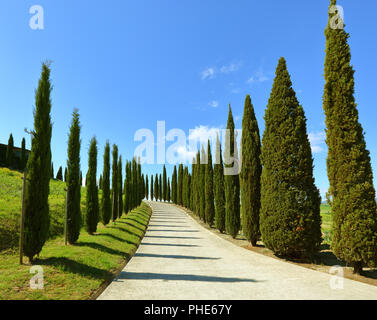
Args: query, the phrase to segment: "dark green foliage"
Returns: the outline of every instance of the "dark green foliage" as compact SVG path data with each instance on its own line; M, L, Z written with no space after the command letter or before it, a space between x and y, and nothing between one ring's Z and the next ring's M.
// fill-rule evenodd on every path
M94 136L91 141L89 150L88 171L86 182L86 208L87 210L85 218L86 218L86 229L90 235L97 231L97 225L99 221L99 207L98 194L97 179L97 156L98 152L97 147L97 142Z
M146 200L149 200L149 186L148 175L146 175L145 188L145 196Z
M313 169L313 163L311 149L306 130L306 120L302 106L300 106L293 88L284 58L280 58L276 73L276 75L265 115L265 131L263 135L261 160L263 165L261 181L261 205L260 226L262 238L265 245L279 255L291 257L310 257L318 250L321 242L320 198L318 189L314 186Z
M166 201L167 199L167 179L166 168L164 164L163 169L163 200Z
M113 145L112 157L113 161L112 168L112 188L111 193L112 213L112 220L113 222L117 219L118 215L118 207L119 209L118 202L119 199L118 190L118 149L117 145Z
M223 165L221 145L220 142L219 137L217 134L216 157L216 161L214 167L214 186L215 208L215 221L216 227L222 234L225 230L225 202L224 179L224 169Z
M80 171L79 180L79 185L82 186L83 184L82 171Z
M103 173L102 178L103 176L102 201L102 221L104 225L106 225L110 222L111 216L111 207L110 182L110 146L109 142L106 142L104 153L103 168Z
M168 178L167 187L167 201L170 202L171 200L171 191L170 182L170 178Z
M205 222L206 222L205 217L205 170L207 162L207 156L204 149L204 146L202 146L201 157L199 168L199 215L201 219Z
M67 182L68 171L66 167L65 169L64 176L64 182Z
M81 146L80 135L81 130L80 126L78 110L76 108L73 113L73 117L70 130L68 145L68 159L67 163L68 171L67 184L68 192L67 215L67 227L68 241L71 245L78 240L82 224L82 220L80 204L81 196L80 171L80 150Z
M125 201L124 210L126 214L130 212L131 210L132 205L131 188L131 166L131 162L127 161L125 170L126 176L124 184Z
M154 186L153 177L153 173L151 176L150 191L151 202L152 200L153 202L154 194Z
M327 169L330 186L328 197L330 201L333 220L331 236L332 240L331 247L337 257L352 265L355 273L361 273L363 267L375 265L377 261L377 213L370 154L366 147L362 126L359 122L358 111L354 96L354 72L351 62L351 54L348 42L349 34L343 29L331 29L330 22L335 14L329 14L329 23L325 32L326 40L325 82L323 105L326 117L328 154ZM336 1L332 0L330 5L336 5Z
M180 164L178 170L178 175L177 192L177 204L179 205L183 205L182 192L183 194L183 164Z
M236 138L234 122L231 109L229 105L229 111L225 141L225 154L224 158L225 162L225 166L231 173L225 172L225 177L224 182L225 188L226 210L225 224L226 228L226 232L234 238L237 236L240 228L240 194L239 175L237 174L237 162L238 156L236 146L235 144Z
M155 180L154 191L155 201L158 201L159 197L159 189L158 178L158 174L155 175Z
M123 213L124 206L123 201L123 176L122 171L123 173L122 162L122 158L123 157L119 156L118 166L117 170L118 176L118 217L121 217Z
M50 70L49 66L45 62L42 66L42 73L35 96L34 125L34 131L32 136L31 153L27 165L27 174L25 200L24 249L24 254L32 261L35 255L39 254L48 236L50 223L48 197L49 191L51 160L51 147L50 147L52 131L52 127L50 115L51 109L51 101L50 96L52 88L50 81Z
M103 182L102 174L100 175L99 184L99 189L102 190Z
M200 166L201 168L200 159L200 153L198 150L195 161L193 161L193 168L192 166L193 174L193 180L194 178L193 188L192 193L193 191L193 200L194 208L193 206L194 212L195 214L200 217Z
M207 163L205 166L205 219L209 226L212 226L214 219L215 214L214 201L214 195L213 191L214 185L213 176L212 157L210 143L208 139L207 152Z
M162 189L163 191L162 186L162 176L160 173L159 178L159 200L162 201L163 194L161 193L163 192Z
M63 174L62 167L60 166L56 176L56 180L63 181Z
M14 142L12 134L10 134L10 136L8 140L8 143L6 153L6 163L9 169L14 167Z
M22 140L21 154L20 161L20 170L24 171L26 166L26 142L24 137Z
M172 202L175 204L177 204L177 169L175 165L174 167L172 177L172 187L171 185L172 193Z
M242 126L242 137L241 141L242 149L241 159L242 165L240 176L241 196L241 207L243 234L255 247L260 237L259 223L260 209L260 181L262 169L260 160L261 148L259 129L251 99L248 94L245 99L244 112Z

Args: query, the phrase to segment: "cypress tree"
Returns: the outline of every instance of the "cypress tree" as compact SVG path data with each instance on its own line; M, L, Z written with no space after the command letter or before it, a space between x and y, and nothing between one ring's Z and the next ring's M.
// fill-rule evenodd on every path
M105 226L110 222L111 216L111 210L112 204L111 206L110 185L110 146L109 142L106 142L104 153L104 158L103 173L102 178L103 176L102 203L102 221Z
M123 201L123 178L122 169L123 171L122 164L122 156L119 156L118 166L117 170L118 176L118 217L121 217L123 213L123 206L124 208Z
M127 214L129 211L129 177L130 179L129 170L129 161L126 161L125 168L125 173L124 190L124 212Z
M187 208L187 192L188 174L188 169L185 165L184 167L183 172L183 179L182 196L182 205Z
M24 137L22 140L21 154L20 163L20 170L24 171L26 166L26 142Z
M145 196L146 200L149 200L149 186L148 175L146 175L146 179L145 190Z
M183 189L183 164L180 164L178 170L178 176L177 193L177 203L178 205L182 205L183 203L182 195Z
M241 197L241 208L243 233L253 246L255 246L260 237L259 223L260 207L260 178L262 169L260 161L261 147L259 129L254 110L251 100L250 95L247 95L245 100L244 111L242 126L242 136L241 140L242 150L241 156L242 166L240 175Z
M205 219L209 226L212 226L214 219L215 213L213 187L214 189L213 180L213 176L212 157L210 143L208 139L207 152L207 163L205 166Z
M81 195L80 174L80 150L81 146L80 135L81 130L80 126L78 110L76 108L73 113L73 117L70 129L70 132L68 144L68 159L67 163L68 171L67 183L68 191L67 214L67 225L68 243L73 244L78 240L82 224L82 220L80 204Z
M240 228L240 194L239 175L234 172L231 174L226 174L224 181L225 188L226 210L225 224L226 228L226 232L234 238L236 238ZM236 162L237 158L237 151L235 143L236 139L234 122L231 109L231 106L229 106L229 113L228 117L226 134L225 143L225 168L236 168L237 164ZM234 162L230 163L232 158L234 158Z
M199 215L201 219L205 222L206 222L205 211L205 201L206 203L205 194L205 172L207 161L207 156L204 149L204 147L202 144L201 156L201 160L199 168L200 172L199 173L199 188L200 206Z
M67 182L68 171L66 167L65 169L64 176L64 182Z
M154 186L153 177L153 173L151 176L151 182L150 186L151 192L150 190L151 201L153 201L154 195Z
M265 131L263 135L261 157L263 166L261 180L261 204L260 227L262 238L265 245L279 255L291 257L309 257L317 251L321 242L320 198L318 189L314 186L312 153L306 130L306 120L302 106L300 106L293 88L284 58L280 58L271 94L265 114Z
M196 157L195 165L194 167L195 173L194 191L193 189L194 195L194 211L200 218L200 166L201 168L200 161L200 153L198 150Z
M136 208L138 205L139 198L138 185L139 181L138 180L138 168L136 160L136 158L134 158L133 161L132 174L133 172L133 190L132 194L133 200L133 205L132 209Z
M142 200L144 197L144 184L143 177L141 172L141 168L140 157L138 160L138 177L139 181L138 196L138 207L141 204Z
M50 68L48 64L43 63L41 77L35 95L34 126L34 131L32 137L31 151L27 165L27 173L25 199L24 245L23 249L24 253L29 259L31 263L35 255L39 254L48 236L50 223L48 197L49 193L50 174L51 162L51 143L52 127L50 115L51 109L51 101L50 96L52 88L50 80Z
M6 163L8 167L9 168L13 168L14 164L14 142L12 134L10 134L10 136L8 140L8 144L6 152Z
M97 142L94 136L91 141L89 150L88 171L86 182L86 208L87 210L85 218L86 218L86 229L90 235L97 231L97 226L99 219L99 205L98 198L97 175L97 153L98 155L97 146Z
M175 164L173 171L172 178L172 202L175 204L177 204L177 169Z
M225 230L225 202L224 179L224 170L222 156L221 143L220 145L219 135L217 135L216 154L216 161L214 167L214 185L215 207L215 221L216 227L222 234Z
M56 180L63 181L63 178L62 167L60 166L56 176Z
M162 189L163 191L162 186L162 176L160 173L159 178L159 200L162 201L163 194L161 193L163 192Z
M83 186L83 180L82 175L82 171L80 171L79 179L79 183L80 187Z
M103 181L102 174L100 175L99 184L99 189L102 190Z
M167 199L167 179L166 168L164 164L163 169L163 200L166 201Z
M168 178L167 187L167 200L170 204L171 198L171 193L170 182L170 178Z
M155 182L154 191L155 201L158 201L159 195L159 189L158 178L158 174L156 174L155 177Z
M112 211L112 220L113 222L117 219L118 215L118 186L118 149L117 145L113 145L112 157L113 161L112 168L112 191L111 195Z
M330 186L328 194L331 206L332 218L331 247L335 255L353 266L355 273L361 273L363 268L377 263L377 213L370 154L367 149L362 127L359 121L358 111L354 96L354 72L351 62L351 54L348 42L349 34L343 29L333 29L330 24L331 19L335 19L335 13L329 13L329 22L325 32L326 40L325 83L323 105L326 117L328 154L327 169ZM336 5L336 0L331 0L331 6Z

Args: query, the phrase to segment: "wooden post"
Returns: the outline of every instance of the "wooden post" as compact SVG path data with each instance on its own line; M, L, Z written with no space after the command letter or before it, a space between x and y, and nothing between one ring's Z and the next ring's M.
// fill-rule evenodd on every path
M68 221L67 223L68 217L68 202L69 194L69 190L68 185L66 189L65 188L66 194L66 203L65 214L64 229L65 245L67 245L68 234Z
M26 168L24 171L23 181L22 198L22 210L21 215L20 232L19 251L19 260L21 266L23 263L23 253L24 235L24 231L25 211L25 200L26 180Z

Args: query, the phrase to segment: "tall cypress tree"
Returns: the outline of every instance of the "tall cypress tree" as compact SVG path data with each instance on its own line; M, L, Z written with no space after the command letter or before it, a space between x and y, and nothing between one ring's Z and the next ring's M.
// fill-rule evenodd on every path
M97 225L99 221L99 209L98 194L97 179L97 156L98 152L97 147L97 141L94 136L91 140L89 151L88 170L87 178L86 183L86 208L87 210L85 218L86 218L86 228L89 234L94 234L97 230Z
M150 189L150 193L151 201L153 201L154 195L154 187L153 174L151 174L151 178Z
M100 175L99 184L99 189L102 190L103 181L102 174Z
M226 210L226 230L228 234L235 238L239 232L240 226L240 194L239 175L234 172L231 174L226 174L224 180L225 188ZM235 143L236 139L234 122L231 109L231 106L229 106L229 112L227 124L225 147L225 168L229 168L235 169L237 165L236 161L238 157ZM234 160L232 163L232 157Z
M112 188L111 193L112 213L112 220L113 222L117 219L118 215L118 163L118 149L117 145L113 145L112 157L113 161L112 168Z
M216 161L214 167L214 185L215 207L215 221L216 227L222 234L225 230L225 202L224 179L224 170L222 156L221 143L220 145L219 135L217 135L216 150Z
M62 167L60 166L56 176L56 180L63 181L63 178Z
M215 212L214 204L213 183L213 176L212 157L210 143L208 139L207 152L207 163L205 166L205 219L209 226L212 226L214 220Z
M76 108L73 113L73 117L70 130L68 145L68 159L67 163L68 171L67 183L68 191L67 214L67 227L68 241L71 245L78 240L82 223L82 220L80 204L81 196L80 173L80 150L81 146L80 135L81 130L78 111Z
M331 205L333 223L331 235L332 240L331 247L336 256L352 265L355 273L361 273L363 267L372 265L377 262L377 213L375 197L376 197L370 160L370 154L367 149L362 127L359 121L358 111L354 96L354 71L351 65L351 54L348 42L349 35L343 28L337 29L331 27L331 20L335 20L334 13L329 13L329 22L325 32L326 40L325 83L323 105L326 117L328 154L327 169L330 186L328 194ZM336 0L331 0L331 6L336 5Z
M177 190L177 201L178 205L183 205L183 200L182 196L183 192L183 164L180 164L178 168L178 173Z
M48 64L43 63L41 77L35 95L34 126L34 130L32 137L31 151L27 165L27 173L25 199L24 245L23 249L25 254L29 259L32 262L35 255L39 254L48 236L50 223L48 197L49 191L51 160L51 143L52 127L50 115L51 109L51 101L50 96L52 88L50 80L50 68Z
M163 195L162 180L162 176L160 173L159 178L159 200L162 201Z
M313 175L313 162L311 149L306 130L306 120L302 106L300 106L293 88L284 58L280 58L271 94L265 114L265 130L262 143L263 147L261 157L263 166L261 180L261 205L260 226L262 238L265 245L277 254L290 257L309 257L317 251L321 242L320 198L318 189L315 187Z
M127 214L129 211L129 192L130 194L129 187L129 180L130 176L129 171L129 161L126 161L125 168L125 173L124 190L124 212Z
M163 200L166 201L167 199L167 179L166 168L164 164L163 167Z
M206 223L205 210L205 172L207 161L207 156L204 149L204 147L202 144L201 159L201 163L199 167L200 172L199 173L199 184L200 208L199 215L201 219Z
M177 169L175 164L173 171L172 178L172 202L175 204L177 204Z
M200 151L198 151L196 156L195 167L194 165L195 172L195 176L194 181L195 179L194 187L194 191L193 189L194 195L194 201L195 205L194 207L194 211L196 214L196 215L200 217L200 169L201 165L200 160Z
M145 191L145 196L146 200L149 200L149 186L148 175L146 175Z
M64 174L64 182L67 182L68 171L66 167L65 169Z
M105 147L104 154L104 158L103 163L104 161L103 170L103 178L102 201L102 221L104 225L106 225L110 222L111 216L111 210L112 204L111 206L110 184L110 145L108 141L107 140Z
M9 168L13 168L14 164L14 142L12 134L10 134L10 136L8 140L8 144L6 152L6 163Z
M260 180L262 168L260 160L261 148L259 129L254 110L251 100L250 95L247 95L245 100L244 111L242 126L242 136L241 140L242 150L241 156L242 166L240 175L241 197L241 208L243 233L253 246L255 246L260 237L259 223L260 207Z
M158 201L159 195L159 191L158 178L158 174L156 174L155 177L155 182L154 191L155 201Z
M24 171L26 166L26 142L24 137L22 140L21 154L20 163L20 170Z
M168 178L167 185L167 200L170 204L171 198L171 193L170 182L170 178Z
M122 171L123 173L122 162L122 156L119 156L118 166L117 170L118 180L118 217L121 217L123 213L124 206L123 201L123 176Z

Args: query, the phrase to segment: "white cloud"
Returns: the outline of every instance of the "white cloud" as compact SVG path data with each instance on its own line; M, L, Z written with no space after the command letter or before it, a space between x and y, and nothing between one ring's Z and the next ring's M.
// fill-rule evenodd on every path
M191 129L189 135L188 139L192 141L199 140L197 141L206 142L209 140L216 141L217 133L221 138L220 132L221 128L217 128L215 127L209 128L211 127L200 125L202 126L196 127L194 128L196 129Z
M263 71L261 67L254 75L250 77L247 81L248 84L257 83L261 83L269 80L269 79L265 73Z
M324 151L325 145L325 139L326 137L325 132L310 132L308 135L309 140L311 145L312 153L320 153Z
M208 105L214 108L217 108L219 106L219 102L215 100L214 100L210 102L209 101Z
M223 73L231 73L236 71L240 68L241 64L242 63L230 63L232 64L222 66L220 69L220 72Z
M202 80L211 79L214 77L215 73L215 69L211 67L209 67L207 68L201 72L201 76Z

